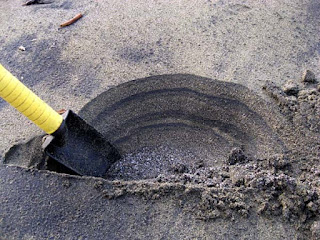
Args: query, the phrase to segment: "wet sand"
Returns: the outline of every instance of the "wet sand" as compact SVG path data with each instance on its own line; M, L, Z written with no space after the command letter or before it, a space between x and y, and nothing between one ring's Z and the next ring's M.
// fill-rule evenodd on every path
M310 69L319 77L319 4L318 0L276 1L131 1L127 3L116 1L81 1L73 2L58 0L45 4L22 7L20 1L4 0L0 6L0 41L1 63L56 109L67 108L79 111L81 115L111 137L128 134L124 131L127 127L134 134L127 138L115 139L126 157L111 168L105 179L56 174L68 170L50 161L45 161L39 147L43 134L1 100L0 105L1 130L0 139L0 151L1 159L7 153L5 161L17 166L0 166L0 235L7 239L105 239L317 239L320 231L318 194L319 176L319 85L300 83L303 70ZM112 105L105 97L110 96L114 103L126 97L127 91L116 92L119 84L144 77L179 73L205 76L215 86L209 91L201 84L204 79L192 76L197 81L184 87L190 90L166 91L164 95L157 91L131 100L114 112L103 107ZM112 112L109 119L116 128L109 130L105 122L89 112ZM85 16L69 28L58 29L59 25L80 12ZM174 147L165 144L159 147L157 141L168 138L174 142ZM147 113L141 123L137 119L140 108ZM139 106L139 99L148 102L153 108ZM213 78L240 85L217 83ZM291 80L296 87L285 86L286 80ZM157 138L149 137L158 127ZM119 111L124 122L117 122ZM152 146L143 146L151 139ZM18 50L22 44L27 51ZM175 102L170 107L165 104L171 101ZM176 104L186 98L188 102ZM16 144L15 150L7 151ZM133 87L130 91L138 93ZM177 108L182 110L178 115ZM225 102L228 109L223 108Z
M123 158L114 164L106 174L105 179L77 177L66 177L72 181L93 181L93 187L98 192L81 194L102 197L110 201L126 206L136 197L152 208L152 214L158 213L161 218L170 207L182 214L175 217L175 221L182 221L180 228L192 227L198 229L199 223L221 232L214 238L221 239L232 239L240 237L252 239L309 239L318 237L319 187L319 174L318 167L320 127L317 115L320 108L320 95L318 82L296 85L296 91L287 93L273 83L268 83L264 86L265 94L273 99L271 105L248 89L239 85L207 79L191 75L165 75L141 79L123 84L103 93L84 107L79 114L90 124L95 127L119 149ZM18 165L31 168L33 174L51 176L46 173L40 173L35 169L70 173L56 164L42 154L40 144L43 136L39 136L28 143L15 146L6 154L5 163L11 165ZM143 229L142 240L172 228L165 225L148 234L152 226L148 222ZM229 225L240 221L245 230L238 232L231 228L221 229L220 223ZM207 238L211 235L210 231L200 232L196 231L186 237ZM140 219L132 218L139 222L144 221L146 211L139 208L133 211L144 216ZM108 205L106 216L119 209ZM174 231L166 237L177 239L178 231ZM271 237L262 234L270 228L274 229ZM119 217L119 225L132 220ZM276 228L280 226L291 229L288 233ZM153 215L149 221L159 221L158 216ZM83 188L74 188L76 195ZM256 229L260 222L267 224ZM89 210L82 209L84 214ZM137 207L135 202L132 207Z

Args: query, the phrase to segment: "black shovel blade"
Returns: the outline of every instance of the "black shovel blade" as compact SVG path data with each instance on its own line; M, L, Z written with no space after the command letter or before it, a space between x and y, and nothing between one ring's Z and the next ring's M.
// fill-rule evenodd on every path
M104 177L107 171L114 162L120 159L120 155L116 148L108 141L96 130L73 112L70 110L64 114L65 122L65 132L55 137L50 135L46 140L43 145L45 152L48 156L62 164L68 168L81 175L86 175L100 177Z

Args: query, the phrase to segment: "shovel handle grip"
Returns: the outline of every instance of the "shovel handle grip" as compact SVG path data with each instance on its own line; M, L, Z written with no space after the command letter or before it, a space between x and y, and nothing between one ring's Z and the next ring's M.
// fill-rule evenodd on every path
M0 96L39 127L48 134L52 134L59 128L62 123L63 119L61 115L60 115L50 107L15 77L0 64Z

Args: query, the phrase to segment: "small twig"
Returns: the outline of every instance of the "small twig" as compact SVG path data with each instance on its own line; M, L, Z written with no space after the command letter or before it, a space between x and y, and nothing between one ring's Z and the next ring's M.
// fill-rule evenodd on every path
M78 14L73 18L69 20L68 21L61 24L60 27L65 27L70 25L74 23L81 18L82 18L83 15L80 13Z
M61 115L62 114L66 112L66 110L64 109L59 109L61 110L57 110L56 112Z

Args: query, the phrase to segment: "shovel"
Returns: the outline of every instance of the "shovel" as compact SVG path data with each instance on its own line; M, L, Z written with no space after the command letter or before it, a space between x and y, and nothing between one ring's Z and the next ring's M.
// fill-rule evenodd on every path
M0 64L0 96L14 107L45 132L49 134L42 146L47 155L80 175L87 175L99 177L105 176L106 172L114 162L120 159L120 155L116 148L96 130L76 114L70 110L61 115L55 111L25 86L15 77Z

